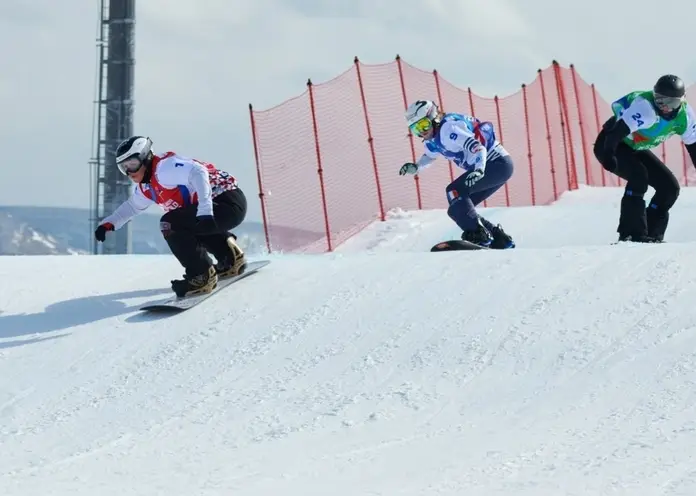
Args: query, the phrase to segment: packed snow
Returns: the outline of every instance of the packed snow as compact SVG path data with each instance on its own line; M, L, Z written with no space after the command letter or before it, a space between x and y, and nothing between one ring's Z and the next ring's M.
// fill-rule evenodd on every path
M665 244L613 246L621 190L581 188L551 206L485 210L491 221L500 223L518 240L517 250L427 253L433 243L459 235L444 211L392 212L388 221L376 223L329 255L271 255L271 265L186 312L172 317L138 312L140 304L169 296L168 281L182 274L174 258L160 255L0 257L0 451L0 494L4 496L57 495L305 496L542 495L696 495L696 191L685 187L675 208Z
M521 249L604 246L615 242L618 236L616 231L623 188L598 188L581 186L579 190L564 194L553 206L546 207L486 208L479 211L495 224L500 223L514 238ZM388 222L377 222L343 244L336 250L343 253L368 251L375 252L424 252L443 239L459 239L461 232L443 210L405 211L396 209L388 213ZM669 242L696 242L696 193L688 188L682 188L677 204L671 213L668 237ZM651 199L654 190L649 189L645 200Z

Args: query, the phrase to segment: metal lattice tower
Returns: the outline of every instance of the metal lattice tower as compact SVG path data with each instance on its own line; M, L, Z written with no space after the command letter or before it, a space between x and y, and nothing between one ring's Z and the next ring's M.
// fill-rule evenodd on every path
M99 33L97 43L99 53L97 91L93 138L93 157L90 162L91 204L90 236L93 254L122 254L131 253L131 236L130 223L119 230L108 234L105 243L95 243L92 233L99 220L113 211L121 203L127 199L132 188L131 181L119 172L115 164L115 152L119 143L133 134L133 102L134 66L135 0L100 0Z

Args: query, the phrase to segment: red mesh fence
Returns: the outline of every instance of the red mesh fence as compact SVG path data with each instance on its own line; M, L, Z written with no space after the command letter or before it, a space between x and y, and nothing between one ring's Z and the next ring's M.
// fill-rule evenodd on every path
M351 68L332 80L315 86L309 80L303 94L268 110L258 111L249 106L267 248L275 252L328 252L375 220L384 220L392 209L447 209L445 187L462 172L441 157L419 176L398 176L398 169L405 161L415 161L423 152L423 144L408 132L403 116L406 106L417 99L433 99L445 111L468 114L494 123L498 138L510 153L515 164L514 175L507 184L485 202L484 206L519 206L542 205L555 201L563 193L584 184L592 186L621 186L621 181L603 169L593 155L593 144L600 127L610 114L610 105L597 94L594 85L586 83L572 66L565 68L554 62L546 69L538 71L536 79L511 96L483 98L466 89L458 88L442 78L437 71L427 72L411 66L398 57L392 63L365 66L356 58ZM678 140L670 140L656 150L686 187L696 181L696 173ZM696 88L690 88L687 96L695 97Z

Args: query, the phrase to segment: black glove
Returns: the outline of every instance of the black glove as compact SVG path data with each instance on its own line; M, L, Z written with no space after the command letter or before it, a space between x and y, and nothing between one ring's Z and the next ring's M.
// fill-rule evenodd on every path
M114 226L110 223L106 223L98 226L94 233L96 241L103 242L105 241L106 233L108 231L112 231L114 230Z
M213 234L219 232L217 225L213 216L211 215L205 215L201 216L198 216L196 220L196 234Z
M605 139L603 149L603 156L607 159L615 154L615 151L619 143L627 136L631 134L630 129L624 120L609 119L604 127L605 135Z
M418 172L418 168L417 164L413 163L406 163L400 168L399 173L399 175L404 176L402 175L411 174L415 174Z

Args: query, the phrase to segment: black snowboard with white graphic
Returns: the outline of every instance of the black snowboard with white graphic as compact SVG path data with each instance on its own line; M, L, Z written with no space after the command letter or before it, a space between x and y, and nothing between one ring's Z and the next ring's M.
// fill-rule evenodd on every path
M482 246L460 239L458 240L448 240L438 243L431 248L430 252L458 251L485 250L490 248Z
M270 260L263 260L246 263L246 266L239 275L219 280L217 286L212 292L180 298L173 296L165 300L144 305L139 309L146 311L169 312L180 312L191 308L206 300L220 291L238 281L253 274L266 265L270 264Z

